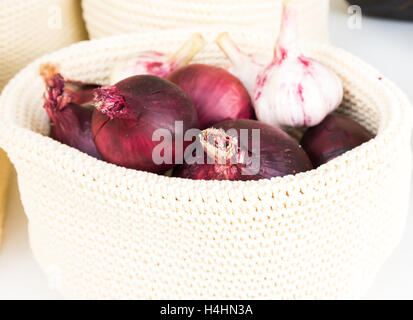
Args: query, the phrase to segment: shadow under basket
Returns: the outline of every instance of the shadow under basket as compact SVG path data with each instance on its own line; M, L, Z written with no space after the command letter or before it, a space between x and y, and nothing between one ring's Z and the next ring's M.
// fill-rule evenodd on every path
M134 52L149 49L172 52L190 35L188 31L162 31L137 35L120 36L76 44L35 61L15 76L5 89L0 99L1 114L0 144L7 152L17 171L19 187L24 208L29 220L30 243L36 259L48 276L52 285L67 298L138 299L194 299L203 298L242 299L360 298L366 291L378 270L401 239L407 213L411 165L411 106L403 93L377 71L349 53L326 45L307 44L304 49L306 54L320 60L337 72L345 85L345 99L339 111L358 121L375 134L375 138L315 170L281 178L249 182L209 181L196 181L173 178L123 168L100 161L49 138L49 122L42 105L43 81L38 75L39 64L48 61L60 63L62 73L71 78L91 82L107 83L111 64ZM272 52L273 42L264 35L234 32L230 35L247 51ZM194 61L220 65L229 64L215 44L209 43ZM206 37L215 31L203 31Z

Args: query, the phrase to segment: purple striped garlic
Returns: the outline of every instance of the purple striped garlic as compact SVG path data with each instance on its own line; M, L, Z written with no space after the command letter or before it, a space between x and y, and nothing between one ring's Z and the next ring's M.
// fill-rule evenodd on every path
M200 33L196 33L189 40L188 39L178 51L171 55L155 51L143 51L137 54L132 57L117 63L112 70L110 77L110 83L114 84L126 78L136 75L146 74L153 75L165 78L173 71L189 63L198 52L202 49L205 44L205 41Z
M296 33L297 25L297 16L296 9L284 1L283 14L280 33L271 63L265 67L261 67L238 49L235 45L221 36L219 45L230 59L239 74L247 72L246 66L250 67L249 79L247 73L239 77L249 89L257 119L270 125L300 127L317 125L331 112L339 106L343 98L343 87L340 79L333 71L314 59L305 56L298 50ZM235 59L243 59L242 63L238 62L234 63ZM242 71L236 67L242 64ZM221 43L224 38L225 44Z

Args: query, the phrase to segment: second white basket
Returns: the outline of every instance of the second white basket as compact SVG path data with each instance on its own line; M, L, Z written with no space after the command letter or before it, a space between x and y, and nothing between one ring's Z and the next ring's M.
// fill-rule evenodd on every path
M115 2L111 0L82 0L83 12L90 38L94 39L124 33L135 33L152 30L168 30L176 28L197 28L210 26L212 30L220 31L219 26L236 28L247 28L256 32L265 33L275 38L279 33L282 9L282 0L151 0L119 0ZM328 42L328 22L329 0L292 0L292 3L298 7L298 31L299 39L324 42Z
M57 50L70 44L76 42L86 39L86 33L84 24L82 20L81 9L78 0L2 0L0 6L0 90L14 74L30 62L46 53Z

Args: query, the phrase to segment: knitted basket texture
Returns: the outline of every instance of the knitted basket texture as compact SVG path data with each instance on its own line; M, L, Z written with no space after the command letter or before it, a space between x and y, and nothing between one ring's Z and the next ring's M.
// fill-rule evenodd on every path
M81 14L80 5L78 0L2 0L0 7L0 92L9 79L22 68L30 62L48 52L54 51L75 42L85 39L86 33ZM0 149L0 242L1 244L2 223L3 219L10 164L3 152Z
M112 64L139 50L153 49L172 53L190 36L191 30L174 30L125 35L79 43L38 59L16 75L5 88L0 98L0 144L7 152L17 171L20 194L28 218L31 247L37 260L55 287L67 298L138 299L182 299L205 298L239 299L360 298L368 288L378 270L399 242L406 221L411 169L411 105L403 93L379 72L356 57L340 49L320 44L307 44L302 48L306 54L319 60L336 71L345 85L345 99L339 111L355 119L375 134L375 138L314 170L292 176L250 182L210 181L197 181L174 178L123 168L100 161L49 138L49 121L42 104L43 81L38 74L39 64L46 61L59 63L63 74L71 78L91 82L107 83ZM230 35L245 51L271 52L273 47L272 37L263 34L234 31ZM229 63L215 44L210 42L194 61L223 66ZM209 28L201 33L212 40L216 31Z
M125 33L133 33L160 30L169 30L177 28L193 28L209 26L218 31L230 26L236 29L241 28L255 28L257 33L265 33L276 37L279 31L282 11L282 0L151 0L100 0L82 0L83 14L90 38L92 39ZM291 0L291 5L295 5L298 9L298 34L300 39L324 42L328 42L328 22L329 0Z

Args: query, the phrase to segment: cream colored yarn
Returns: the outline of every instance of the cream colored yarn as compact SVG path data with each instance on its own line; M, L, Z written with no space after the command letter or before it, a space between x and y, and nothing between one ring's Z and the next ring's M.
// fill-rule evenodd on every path
M86 38L86 34L81 15L79 0L2 0L0 6L0 91L9 79L19 70L33 60L48 52L50 52Z
M2 237L3 227L3 223L5 211L6 201L6 196L8 184L10 168L10 164L5 153L0 148L0 248L1 250Z
M19 73L8 85L0 98L0 145L6 149L18 173L19 188L29 223L30 240L34 255L54 286L67 298L133 299L256 298L270 299L317 298L359 298L364 294L378 270L400 240L406 219L411 165L410 135L411 131L411 106L403 93L377 71L349 53L329 46L308 44L304 49L307 54L320 60L335 70L343 80L345 88L345 102L340 111L350 115L376 134L376 138L315 170L293 176L250 182L196 181L173 178L122 168L97 160L47 137L49 126L46 113L42 108L43 81L37 74L39 64L46 61L60 62L64 74L75 79L106 83L112 63L135 51L150 49L172 52L190 35L190 30L147 33L130 36L121 36L77 44L36 61ZM271 52L272 46L269 36L232 32L231 36L246 50ZM228 62L214 43L209 43L195 61L222 65ZM202 32L208 39L215 30Z
M82 0L83 12L89 34L92 39L124 33L134 33L152 30L169 30L175 28L192 28L212 26L221 31L227 27L256 29L255 32L270 34L275 38L279 32L282 6L282 0L151 0ZM300 39L304 39L324 42L328 41L328 22L329 0L291 0L292 4L297 6L299 14L298 21L298 34ZM224 26L218 29L219 25Z
M81 15L79 0L0 0L0 92L9 79L18 71L30 62L48 52L50 52L86 38L86 33ZM7 178L10 165L0 150L0 201L0 243L1 241L1 223L4 211L4 197L7 187Z

